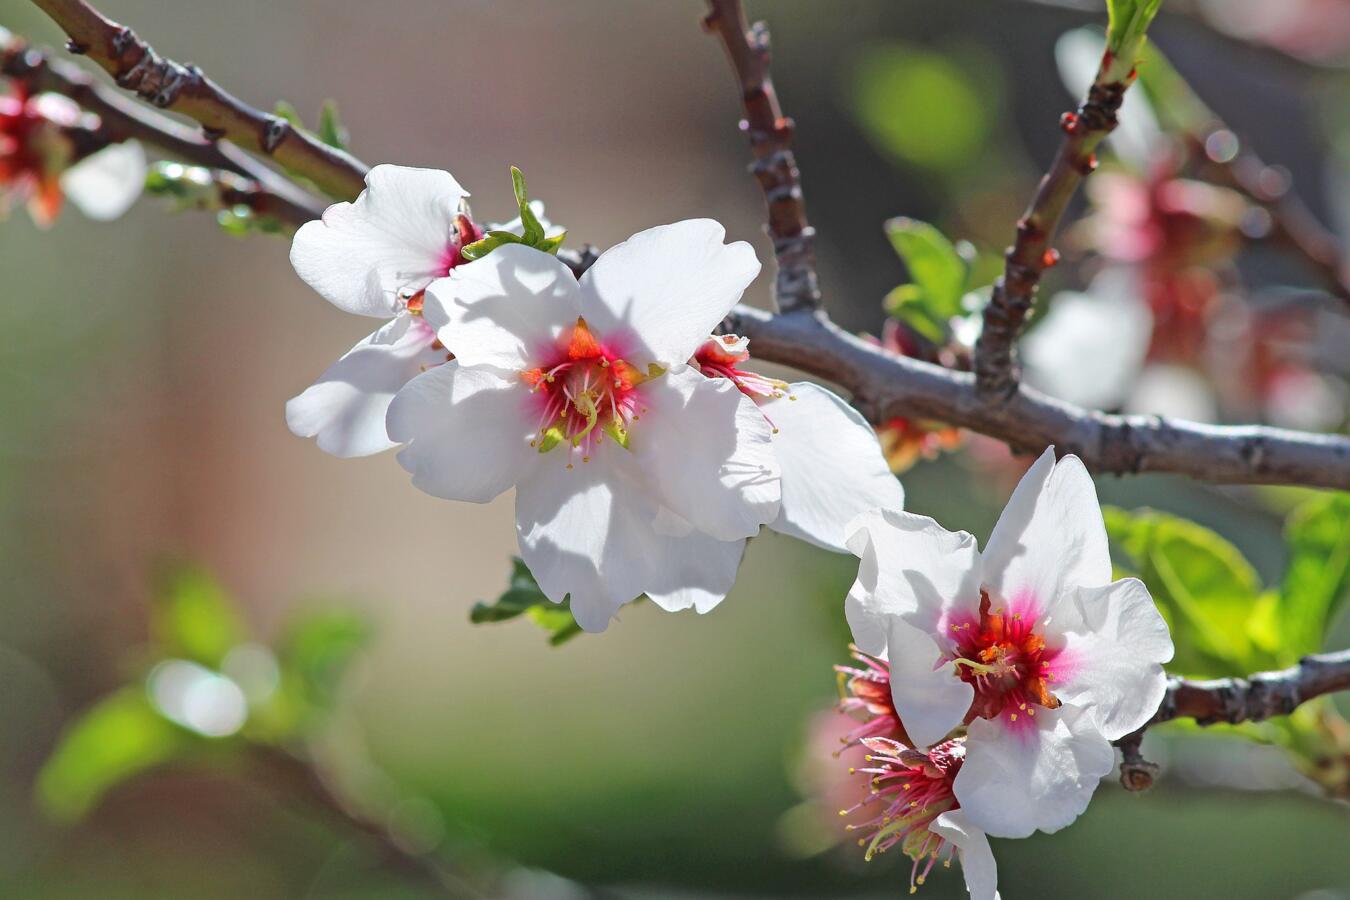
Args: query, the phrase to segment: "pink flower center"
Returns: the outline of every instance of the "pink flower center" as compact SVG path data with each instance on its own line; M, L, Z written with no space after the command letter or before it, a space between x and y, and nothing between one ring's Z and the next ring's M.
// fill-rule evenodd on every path
M841 738L843 749L861 744L864 739L872 737L893 737L907 744L911 742L904 729L892 698L889 662L866 654L851 644L851 655L864 667L834 666L840 678L840 711L861 721L857 727Z
M629 426L642 413L640 385L664 372L654 365L644 374L599 342L592 333L582 317L577 322L560 346L557 356L549 363L521 374L539 401L539 426L531 444L543 453L565 441L582 454L582 462L588 462L595 447L608 435L622 447L627 447Z
M960 806L953 793L953 784L966 755L963 739L948 740L924 752L914 750L896 741L885 738L867 738L862 741L871 752L865 757L870 766L855 771L869 775L871 792L863 801L849 809L841 810L843 817L866 809L873 814L870 819L848 825L848 830L865 832L857 843L866 848L865 860L898 846L913 860L910 890L914 894L940 858L949 867L954 848L941 836L929 829L936 817Z
M1047 646L1043 636L1034 627L1039 618L1033 604L1020 602L993 609L987 593L982 592L978 619L970 617L963 621L953 621L948 626L954 645L958 676L975 688L975 698L966 719L967 723L976 718L1001 719L1010 727L1028 727L1034 724L1037 708L1055 709L1061 702L1049 691L1049 684L1055 680L1055 662L1061 650Z

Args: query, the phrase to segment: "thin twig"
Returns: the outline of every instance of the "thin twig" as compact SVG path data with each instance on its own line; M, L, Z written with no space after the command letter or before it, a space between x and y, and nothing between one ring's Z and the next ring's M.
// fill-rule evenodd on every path
M1339 652L1306 656L1296 665L1284 670L1257 673L1247 677L1197 681L1174 677L1169 680L1165 696L1153 718L1138 730L1116 742L1123 752L1121 771L1122 784L1129 790L1141 790L1150 786L1157 767L1143 759L1139 752L1139 745L1145 731L1151 726L1181 718L1192 718L1199 724L1255 722L1291 713L1303 703L1324 695L1350 689L1350 649Z
M1328 290L1343 301L1350 301L1350 267L1344 257L1340 241L1334 233L1324 226L1293 189L1287 173L1268 165L1244 141L1237 155L1229 162L1213 162L1213 168L1219 180L1238 190L1263 208L1270 217L1271 227L1268 239L1279 244L1303 261L1319 278ZM1216 117L1212 131L1228 130Z
M1058 260L1050 244L1071 199L1082 181L1096 166L1095 148L1117 126L1117 115L1131 79L1120 80L1112 74L1115 70L1108 50L1084 101L1075 112L1064 114L1060 122L1065 135L1051 167L1043 177L1027 210L1018 222L1014 244L1005 253L1005 272L995 283L991 297L984 310L982 330L975 347L974 362L977 388L982 396L994 399L1008 397L1016 390L1018 375L1013 358L1013 347L1033 303L1042 272Z
M897 417L914 417L941 421L989 435L1020 451L1036 452L1053 443L1060 453L1076 453L1092 471L1103 473L1169 472L1211 482L1287 484L1350 490L1350 437L1307 433L1259 426L1213 426L1151 416L1118 416L1082 409L1019 385L1005 402L990 402L978 393L973 375L890 353L839 328L820 313L773 314L739 305L722 328L749 337L755 358L788 365L839 385L853 393L855 405L875 424Z
M182 161L209 168L236 173L254 183L259 198L266 197L266 212L296 227L322 214L325 204L228 142L208 140L196 131L141 105L98 83L77 66L52 58L50 52L30 45L18 37L13 37L0 51L0 75L25 83L34 92L50 92L62 94L99 117L101 124L99 131L104 144L136 138Z
M445 860L431 854L415 853L400 843L385 825L373 820L337 795L311 764L281 749L260 745L251 745L246 752L254 770L273 784L285 790L328 816L336 822L361 834L380 854L385 863L423 881L450 897L463 898L485 896L466 875L452 868Z
M763 190L768 210L767 232L771 238L777 263L775 294L778 307L783 312L819 308L821 301L814 249L815 230L807 220L798 167L792 147L794 122L783 115L770 74L770 40L767 28L761 21L750 27L741 0L709 0L710 13L703 19L705 30L717 34L725 48L740 87L746 117L739 122L749 141L754 160L750 168Z
M331 197L351 200L364 188L365 165L346 152L327 145L279 116L262 113L220 88L195 65L185 65L160 56L131 30L107 18L83 0L32 0L69 35L68 50L86 55L111 75L119 86L132 91L154 106L173 110L199 122L207 139L226 139L244 149L273 159L287 171L307 178Z

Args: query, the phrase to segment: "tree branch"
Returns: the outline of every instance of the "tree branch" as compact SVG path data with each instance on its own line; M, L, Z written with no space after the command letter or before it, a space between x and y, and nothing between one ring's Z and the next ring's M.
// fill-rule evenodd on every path
M95 82L77 66L51 58L50 53L14 37L0 49L0 75L25 83L34 92L60 92L100 119L98 131L82 137L80 155L86 155L110 144L136 138L188 163L241 176L245 181L229 179L231 186L247 192L249 207L296 227L322 214L325 204L228 142L213 141L161 114L144 107Z
M1284 670L1257 673L1248 677L1195 681L1174 677L1170 679L1161 705L1151 720L1138 730L1116 742L1123 752L1121 782L1128 790L1142 790L1150 786L1157 767L1143 759L1139 752L1139 745L1146 730L1151 726L1181 718L1192 718L1200 725L1253 722L1291 713L1302 704L1319 696L1350 689L1350 650L1306 656L1296 665Z
M86 55L114 77L118 85L133 92L156 107L170 109L196 120L209 140L224 138L245 149L273 159L288 171L306 177L331 197L352 200L362 191L367 167L348 153L327 145L281 118L252 108L218 86L197 67L161 57L131 30L107 18L83 0L33 0L34 4L45 11L69 36L68 50Z
M739 127L747 134L754 160L750 168L763 190L768 210L767 232L771 238L777 263L775 294L778 307L783 312L819 308L821 300L814 250L815 229L807 221L798 168L792 146L794 122L783 115L770 74L770 45L768 29L761 21L750 27L741 0L709 0L710 11L702 22L706 30L717 35L725 47L740 89L746 115Z
M900 416L939 420L997 438L1016 450L1037 452L1054 443L1059 453L1076 453L1092 471L1103 473L1169 472L1211 482L1289 484L1350 490L1350 437L1307 433L1259 426L1213 426L1149 416L1122 416L1081 409L1019 385L1003 403L980 396L973 375L890 353L839 328L821 313L800 312L776 315L741 305L723 322L723 329L750 337L754 357L790 366L835 383L854 393L855 405L875 424Z
M1042 272L1059 258L1050 243L1069 203L1084 177L1096 167L1095 147L1118 125L1117 115L1133 74L1123 79L1113 74L1117 68L1108 50L1085 99L1075 112L1065 114L1060 121L1065 137L1048 172L1043 177L1028 208L1018 222L1014 244L1006 250L1004 274L995 282L990 300L984 309L982 330L975 347L974 362L977 388L982 396L994 398L1010 397L1017 387L1018 376L1013 358L1013 347L1033 303Z

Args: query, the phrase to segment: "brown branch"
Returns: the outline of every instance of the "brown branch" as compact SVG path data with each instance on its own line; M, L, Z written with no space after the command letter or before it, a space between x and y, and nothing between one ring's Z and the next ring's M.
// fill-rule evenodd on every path
M1339 238L1323 224L1294 191L1288 176L1268 165L1243 142L1239 153L1229 162L1213 162L1216 179L1239 191L1263 208L1270 217L1271 229L1268 239L1278 243L1302 260L1319 278L1330 292L1342 300L1350 302L1350 266L1344 258ZM1230 132L1216 116L1209 127L1209 133ZM1203 144L1203 135L1195 138Z
M1287 484L1350 490L1350 437L1307 433L1259 426L1214 426L1150 416L1118 416L1079 408L1019 385L1004 402L992 402L979 394L973 375L893 354L840 329L821 313L800 312L778 315L740 305L724 323L723 329L748 336L755 358L787 365L837 384L854 393L854 404L875 424L900 416L937 420L989 435L1020 451L1037 452L1053 443L1061 454L1076 453L1093 472L1104 473L1168 472L1210 482Z
M228 142L213 141L163 115L146 108L97 83L78 67L50 57L49 53L14 37L0 49L0 75L25 83L34 92L50 92L63 94L99 118L99 128L79 134L76 142L81 158L112 143L138 139L183 161L241 177L229 180L231 186L242 192L240 199L258 213L269 215L295 227L320 216L326 205Z
M1019 378L1013 358L1013 347L1033 303L1042 272L1056 262L1057 254L1050 246L1064 212L1084 177L1096 167L1095 147L1117 126L1117 115L1133 74L1123 80L1111 75L1116 68L1108 51L1086 98L1075 112L1065 114L1060 122L1065 135L1051 167L1042 178L1033 199L1017 225L1015 241L1005 254L1005 272L995 283L991 297L984 310L982 330L975 347L974 360L977 387L982 397L1008 398L1016 389Z
M740 88L746 116L739 125L747 135L754 160L750 167L764 194L768 210L767 232L771 238L777 263L775 294L778 307L783 312L819 308L821 301L814 249L815 230L807 220L798 167L792 147L794 122L783 114L770 74L770 43L768 30L762 21L750 27L741 0L709 0L710 11L702 22L706 30L718 35L726 50Z
M163 58L128 28L105 17L83 0L32 0L69 35L68 49L87 56L112 76L119 86L132 91L154 106L175 111L199 122L207 139L226 139L244 149L273 159L287 171L306 177L331 197L351 200L364 188L365 165L348 153L327 145L281 118L252 108L218 86L194 65Z
M1174 677L1169 680L1165 696L1153 718L1138 730L1116 742L1123 752L1121 771L1122 784L1129 790L1141 790L1150 786L1157 767L1143 759L1139 752L1139 746L1145 731L1151 726L1181 718L1192 718L1200 725L1262 721L1271 717L1290 714L1303 703L1324 695L1350 689L1350 649L1339 652L1306 656L1296 665L1284 670L1257 673L1248 677L1195 681Z

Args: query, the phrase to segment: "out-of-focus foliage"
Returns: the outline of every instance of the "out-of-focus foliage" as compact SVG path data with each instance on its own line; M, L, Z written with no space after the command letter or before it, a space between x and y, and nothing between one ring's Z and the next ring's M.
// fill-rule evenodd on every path
M473 606L469 619L475 624L502 622L524 615L546 632L551 645L557 646L582 633L570 611L570 603L568 599L559 604L552 603L542 591L522 559L513 556L509 587L492 603L478 602Z
M201 761L238 743L292 744L309 738L331 705L336 688L353 656L369 639L369 626L358 615L330 610L296 620L274 650L250 641L241 615L229 594L208 572L196 565L165 566L156 581L150 616L150 639L129 682L72 720L44 764L37 780L39 804L55 819L68 822L86 815L108 790L159 765L177 761Z
M997 82L991 83L986 70L977 79L975 66L962 66L957 58L903 43L890 43L869 48L860 55L852 74L850 95L854 115L874 144L898 162L942 173L956 172L974 161L981 152L993 127L998 100Z

